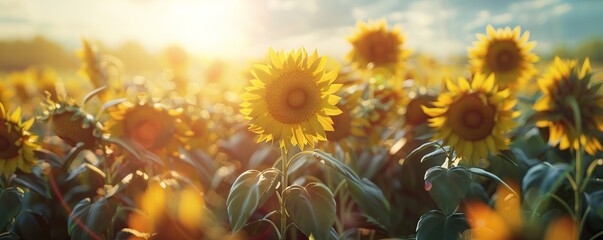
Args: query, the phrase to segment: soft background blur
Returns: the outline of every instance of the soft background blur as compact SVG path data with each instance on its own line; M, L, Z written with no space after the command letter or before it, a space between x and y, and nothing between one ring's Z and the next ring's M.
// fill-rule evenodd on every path
M555 54L577 57L589 55L594 62L603 62L603 29L599 25L603 20L603 1L593 0L482 1L464 0L414 0L410 1L390 0L379 1L343 0L318 1L314 0L295 1L291 0L217 0L110 0L102 1L80 0L0 0L0 70L6 71L22 69L33 64L48 64L56 68L74 68L79 65L74 52L81 47L81 38L89 39L98 46L102 52L116 56L122 60L128 70L150 69L160 65L161 55L168 46L180 46L196 61L200 63L221 59L231 62L262 58L269 46L279 49L306 47L342 60L350 47L344 38L353 32L356 19L370 19L385 18L390 25L398 24L406 35L407 46L416 52L426 53L443 61L466 56L466 49L475 39L475 33L484 33L487 23L499 27L518 25L532 33L530 39L539 42L535 50L545 61Z

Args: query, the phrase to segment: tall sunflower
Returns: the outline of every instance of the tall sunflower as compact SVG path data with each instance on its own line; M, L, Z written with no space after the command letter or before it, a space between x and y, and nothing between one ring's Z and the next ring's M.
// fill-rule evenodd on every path
M5 109L4 107L0 102L0 110L1 114L0 119L0 175L9 176L13 174L17 168L21 169L24 172L31 172L32 167L36 165L33 151L39 147L36 143L38 136L32 134L28 132L34 121L33 118L25 122L22 122L21 117L21 112L20 107L10 115Z
M536 41L528 42L529 34L529 30L521 34L521 30L518 26L512 29L510 27L495 29L490 25L487 25L487 36L480 33L476 34L478 41L474 42L474 48L469 50L469 56L472 69L475 72L481 72L485 74L495 73L496 79L500 88L515 88L534 75L536 71L533 63L537 62L539 58L530 51L536 46Z
M111 117L105 124L105 129L111 136L131 140L145 149L165 158L177 155L178 146L184 139L184 134L179 132L178 124L181 124L179 117L182 112L181 109L173 109L159 103L141 101L136 103L126 101L110 108L109 113Z
M333 131L333 122L330 116L338 115L342 112L336 105L342 97L335 95L342 84L333 84L337 76L338 70L325 71L326 57L319 57L316 51L309 56L304 48L287 53L283 51L277 52L269 49L270 63L265 65L255 65L252 73L255 78L251 80L252 86L248 87L242 97L245 102L241 104L241 111L250 122L250 130L260 135L259 141L279 141L282 147L287 142L302 149L307 145L314 147L315 142L327 140L325 131Z
M450 80L446 81L448 92L442 93L433 104L434 108L423 107L424 112L431 117L428 124L437 131L434 140L443 140L444 144L453 147L459 156L474 163L487 157L488 153L496 153L507 148L507 140L504 135L516 125L513 119L520 114L512 110L518 101L509 99L510 89L500 90L496 84L494 75L486 76L480 73L476 73L471 82L463 78L459 78L458 83L454 83Z
M39 120L48 122L51 129L54 133L66 143L71 146L74 146L78 143L83 143L86 149L94 149L99 142L102 131L102 125L95 120L93 116L87 113L72 99L59 99L55 101L50 98L50 95L44 103L44 115L39 117Z
M395 73L404 67L404 60L410 56L411 50L403 49L403 45L405 40L398 27L394 27L388 30L386 20L370 21L367 23L360 21L357 22L357 26L358 32L347 38L353 47L346 57L347 60L351 62L354 67L360 69L370 69L371 67L377 69L385 69Z
M603 150L601 139L603 139L603 93L599 92L600 83L595 85L591 84L591 69L588 57L579 70L577 61L573 60L563 60L558 57L556 57L548 72L538 80L539 87L543 94L538 100L533 107L537 111L532 117L538 127L548 127L549 131L549 144L555 146L559 144L559 149L566 149L571 148L578 149L580 143L583 145L587 153L594 155L596 151ZM578 138L577 125L573 115L572 102L576 104L579 109L582 130Z

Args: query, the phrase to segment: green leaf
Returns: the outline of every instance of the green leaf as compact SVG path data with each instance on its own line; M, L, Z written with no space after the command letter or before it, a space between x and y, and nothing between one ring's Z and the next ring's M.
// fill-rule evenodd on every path
M66 179L65 182L70 181L74 179L82 174L87 171L89 171L98 175L99 177L104 178L106 177L106 174L99 168L89 163L83 163L69 173L69 175Z
M423 144L408 154L405 158L406 160L413 161L418 158L424 156L429 153L435 151L440 148L436 145L438 141L431 141L433 142L428 142Z
M524 177L522 183L522 191L525 202L529 205L536 203L536 200L551 193L555 193L560 186L564 183L567 183L567 178L563 175L569 171L569 164L558 164L552 165L545 162L532 167L528 171Z
M290 186L285 190L285 203L287 212L295 225L308 237L312 235L316 240L329 239L331 230L336 218L336 204L333 195L329 189L321 183L312 182L304 187L296 185Z
M517 196L519 196L514 190L514 189L510 187L510 186L497 176L483 169L479 168L469 168L468 170L473 173L478 175L490 178L496 181L504 186Z
M389 227L390 219L389 211L390 207L381 190L374 184L368 180L361 179L352 169L342 162L334 158L329 154L319 150L315 150L315 155L322 160L321 162L330 167L342 175L346 179L353 199L360 206L361 210L375 222L385 228Z
M36 158L37 159L42 160L46 162L50 165L55 168L59 168L63 165L61 158L54 153L50 151L43 149L38 149L33 151Z
M87 198L80 201L75 207L68 220L68 231L72 239L94 239L103 236L108 227L110 227L110 223L115 211L115 207L110 203L108 198L104 197L93 203ZM92 236L94 234L97 236Z
M232 226L233 232L239 231L246 223L251 215L257 208L262 206L276 190L277 185L279 185L281 173L278 169L273 168L269 168L261 172L256 170L249 170L240 175L235 181L231 188L226 202L229 219Z
M50 226L48 222L44 218L41 214L35 212L28 209L28 210L23 211L17 216L13 230L20 236L24 239L49 239L51 232Z
M11 187L4 190L0 189L0 231L1 231L10 224L20 211L22 199L24 193L22 189L18 188Z
M469 228L469 226L466 217L461 213L455 213L448 216L441 212L436 210L432 210L422 215L418 222L416 232L417 230L416 240L423 240L425 239L430 240L458 239L461 233Z
M330 167L335 170L348 180L348 182L352 182L353 184L362 185L362 181L358 175L348 166L342 162L334 158L329 154L320 150L315 150L315 157L317 157L323 161L320 162Z
M471 177L469 172L464 167L456 167L447 169L437 166L429 169L425 175L426 187L429 193L438 206L444 213L449 214L453 213L462 199L463 199L469 190L471 185Z
M10 232L5 232L0 234L0 240L19 240L20 238L16 233Z
M368 179L363 179L363 185L358 185L352 184L348 185L349 192L352 198L360 207L370 221L378 225L381 225L382 228L387 229L390 224L390 205L380 188Z
M105 85L98 88L97 88L90 92L83 98L82 105L84 105L93 97L108 89L108 87L109 86Z
M22 173L24 174L19 174L17 177L13 178L13 184L27 188L33 192L34 192L48 199L52 198L47 190L47 182L39 177L31 173Z

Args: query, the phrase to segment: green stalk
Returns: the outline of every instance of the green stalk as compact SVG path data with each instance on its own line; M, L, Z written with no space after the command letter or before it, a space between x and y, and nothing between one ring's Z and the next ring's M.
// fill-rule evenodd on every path
M576 130L576 135L578 142L578 149L576 153L575 170L575 180L574 195L575 201L574 207L575 215L575 219L576 239L580 239L581 231L580 226L580 222L582 218L581 210L581 206L582 188L581 190L582 182L582 157L583 147L581 141L581 135L582 129L580 109L578 105L577 100L573 97L568 98L568 102L572 109Z
M281 195L280 208L281 218L280 225L281 239L286 239L286 229L287 223L286 225L287 218L286 218L285 195L285 190L288 185L288 162L287 157L286 146L282 145L284 146L281 146L281 170L282 174L281 183L282 183L281 188Z

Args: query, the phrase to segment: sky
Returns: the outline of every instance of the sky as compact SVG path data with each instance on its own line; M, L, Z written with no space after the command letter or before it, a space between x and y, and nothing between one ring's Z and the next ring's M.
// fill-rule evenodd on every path
M438 57L446 57L466 53L466 49L476 40L475 33L484 33L487 24L491 24L496 27L519 26L531 32L530 39L538 42L535 52L548 52L561 43L571 47L588 38L603 37L603 28L599 26L603 21L603 0L543 0L529 1L507 0L494 1L478 0L383 0L379 1L359 0L120 0L93 1L89 0L0 0L0 40L28 39L37 36L43 36L59 43L69 50L80 48L82 37L99 41L111 47L116 47L127 41L136 41L149 50L157 52L170 44L180 44L192 53L229 58L246 58L263 56L269 47L277 49L290 49L302 47L309 49L318 49L319 53L341 58L352 48L345 38L352 34L357 20L385 18L390 26L398 25L406 37L405 46L417 52L425 52Z

